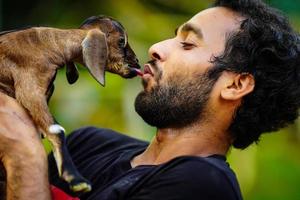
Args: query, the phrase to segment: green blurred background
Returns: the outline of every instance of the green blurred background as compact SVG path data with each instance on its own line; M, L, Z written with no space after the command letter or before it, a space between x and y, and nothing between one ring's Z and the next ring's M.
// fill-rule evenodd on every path
M118 0L38 0L19 1L15 0L0 0L0 24L1 30L5 30L32 25L57 27L62 28L76 28L89 16L102 14L112 16L121 22L128 31L129 41L142 63L148 61L147 50L152 44L161 40L174 36L174 31L177 26L186 21L193 15L212 4L212 0L132 0L128 1ZM56 89L50 103L51 111L57 119L69 132L79 127L91 125L110 128L144 140L150 140L156 131L143 122L135 112L133 104L135 97L142 88L139 78L125 80L115 75L107 74L107 84L105 88L98 85L85 69L81 68L79 81L72 86L67 83L64 69L59 72L55 83ZM236 171L245 199L258 200L271 199L285 200L300 199L300 125L295 124L277 133L265 134L258 146L254 145L243 151L232 149L228 158L232 168ZM290 19L294 27L300 31L300 0L269 0L268 3L282 10Z

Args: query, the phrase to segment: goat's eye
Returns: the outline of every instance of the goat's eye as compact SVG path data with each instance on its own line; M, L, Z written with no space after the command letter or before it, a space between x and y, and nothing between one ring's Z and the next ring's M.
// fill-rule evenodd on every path
M125 42L125 38L121 37L119 40L119 45L120 47L124 47L126 45Z

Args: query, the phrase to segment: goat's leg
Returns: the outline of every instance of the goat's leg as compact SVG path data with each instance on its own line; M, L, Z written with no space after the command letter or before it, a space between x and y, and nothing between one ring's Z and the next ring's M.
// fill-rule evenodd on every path
M49 140L52 145L54 158L55 158L59 174L65 181L69 183L71 190L75 192L86 192L91 190L91 186L89 182L81 176L75 167L67 150L63 127L55 123L53 118L50 113L48 109L47 102L45 95L46 91L43 91L42 87L37 83L33 80L29 81L22 81L21 79L22 83L18 83L18 87L16 87L16 97L17 101L23 105L27 109L33 120L36 125L43 134L45 138Z
M49 129L50 134L46 135L46 137L51 143L53 147L53 154L55 159L58 166L58 170L59 174L64 180L68 182L72 191L77 192L87 192L91 190L91 184L79 174L75 167L66 147L65 133L63 128L59 125L55 124L50 126L50 131Z

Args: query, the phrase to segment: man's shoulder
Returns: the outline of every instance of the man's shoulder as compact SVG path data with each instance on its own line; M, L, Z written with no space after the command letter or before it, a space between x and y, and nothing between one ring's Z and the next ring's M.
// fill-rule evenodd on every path
M69 140L77 139L75 140L81 139L85 139L93 137L99 137L105 139L121 138L124 139L135 139L119 132L115 131L111 129L103 128L92 126L86 126L75 130L69 134L68 139Z
M235 177L229 177L233 174L227 174L232 172L227 164L224 160L217 158L205 158L193 156L183 156L174 159L167 163L161 166L154 178L152 183L148 183L155 185L157 181L160 185L165 183L165 189L170 187L170 191L174 191L174 188L181 188L184 193L188 192L193 193L193 195L199 195L204 197L208 197L208 199L221 199L218 197L222 197L230 199L239 199L236 197L240 196L240 190L238 186L238 183ZM234 186L235 183L237 187ZM184 196L185 194L181 194Z
M95 159L95 155L99 160L100 158L104 159L104 157L118 157L122 152L129 151L136 151L145 148L149 143L109 129L92 127L83 127L72 132L67 138L67 147L71 156L73 157L73 161L80 166L81 161L91 162Z
M103 144L106 146L109 145L110 147L126 145L130 144L133 145L145 145L149 144L145 141L140 140L129 136L118 132L111 129L94 127L92 126L87 126L78 129L72 132L67 138L67 142L68 148L72 148L72 146L78 146L78 144L96 145Z
M168 173L172 173L176 172L177 176L181 178L186 179L190 179L193 181L202 181L204 177L206 177L210 180L216 180L210 177L222 179L226 179L226 176L224 172L225 171L231 168L229 166L223 159L219 158L212 157L212 158L208 157L188 156L180 156L162 165L162 169L163 167L166 174ZM201 177L201 179L194 179L197 177Z
M203 173L208 176L221 178L222 179L228 179L229 176L233 175L235 179L235 174L234 172L226 161L226 157L225 156L217 155L214 155L206 157L194 156L183 156L173 160L170 164L173 162L175 166L173 170L179 170L185 172L183 173L192 174L195 176L199 176L203 177Z

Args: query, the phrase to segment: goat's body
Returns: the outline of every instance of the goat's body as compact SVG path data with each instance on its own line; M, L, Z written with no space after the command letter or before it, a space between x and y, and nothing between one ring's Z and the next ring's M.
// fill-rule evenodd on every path
M66 181L72 184L72 188L76 191L89 190L91 186L82 178L73 165L65 145L63 128L58 132L52 133L50 127L54 125L55 121L50 112L47 103L53 91L53 82L55 78L57 69L61 68L66 64L71 62L75 59L80 60L81 54L81 42L84 37L84 31L79 29L67 30L48 28L32 28L24 30L10 32L0 35L0 91L16 99L29 113L38 129L52 144L54 155L56 159L59 173Z
M24 68L25 73L32 73L35 69L39 73L32 74L32 79L43 79L43 76L50 71L55 71L77 57L80 57L81 51L81 41L84 36L84 32L78 29L68 30L49 28L32 28L4 34L0 36L0 91L5 93L15 98L15 81L19 78L23 78L18 76L20 68ZM47 80L42 80L39 82L47 82ZM40 75L39 77L35 77L36 74ZM74 36L72 38L68 35ZM75 31L78 34L74 34Z
M43 134L47 134L47 130L54 121L47 107L47 101L51 96L53 91L49 92L54 81L57 69L61 68L67 63L80 56L81 49L80 46L82 38L81 35L82 31L78 30L67 30L48 28L30 28L5 34L0 37L0 90L10 96L13 97L28 110L35 123ZM73 35L73 37L69 37L69 35Z
M10 96L15 98L15 83L19 81L16 80L23 77L18 73L25 70L25 73L30 73L27 69L32 69L32 79L41 79L36 82L41 82L50 84L52 77L51 77L56 70L64 65L80 56L81 48L80 44L82 39L84 36L84 32L78 29L66 30L40 27L42 28L32 28L19 31L9 32L0 36L0 91L5 93ZM36 77L36 73L41 76ZM78 35L73 32L81 33ZM78 37L74 37L75 34ZM37 73L34 72L36 69Z
M42 79L36 82L41 82L50 84L52 77L49 80L49 76L53 75L53 72L67 63L73 60L77 57L80 57L81 48L80 44L82 39L84 36L84 32L78 29L66 30L40 27L42 28L32 28L19 31L9 32L0 36L0 91L5 93L10 96L15 98L15 87L16 79L18 79L19 72L25 70L25 73L31 73L26 69L32 69L32 79ZM36 77L36 73L41 76ZM78 35L73 32L81 33ZM34 73L35 70L39 72ZM50 70L52 73L48 74ZM75 34L78 37L74 37Z

